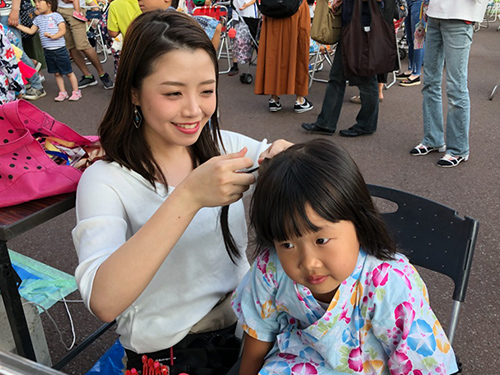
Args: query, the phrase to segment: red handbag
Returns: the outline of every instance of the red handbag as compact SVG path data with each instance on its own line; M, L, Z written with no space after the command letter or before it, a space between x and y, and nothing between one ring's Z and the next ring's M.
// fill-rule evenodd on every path
M0 106L0 207L6 207L41 198L75 191L82 171L70 165L69 159L63 152L49 151L47 153L42 143L55 147L59 145L70 147L91 146L97 141L97 137L86 137L82 136L66 125L56 120L27 101L19 100ZM52 158L63 160L65 164L58 164Z

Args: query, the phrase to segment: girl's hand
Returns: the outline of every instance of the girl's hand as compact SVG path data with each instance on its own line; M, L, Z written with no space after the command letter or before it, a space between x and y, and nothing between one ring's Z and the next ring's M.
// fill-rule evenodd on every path
M258 161L260 165L264 159L268 158L268 159L272 158L278 154L279 153L287 149L294 144L292 143L282 139L276 140L278 141L273 142L269 148L259 155Z
M45 37L52 39L52 35L50 33L46 32L44 34Z
M250 173L243 173L238 171L253 166L253 160L245 156L248 149L244 148L236 153L219 156L212 158L195 169L189 175L175 190L181 189L188 193L189 202L195 205L192 207L196 210L206 207L224 206L233 203L242 198L244 192L249 189L249 186L255 182L255 177Z

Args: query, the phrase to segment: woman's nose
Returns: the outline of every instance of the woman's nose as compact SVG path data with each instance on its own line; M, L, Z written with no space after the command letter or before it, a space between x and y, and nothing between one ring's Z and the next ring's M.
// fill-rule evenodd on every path
M194 117L198 116L202 112L201 109L200 105L197 99L193 97L188 97L185 102L184 104L183 111L183 115L187 117Z

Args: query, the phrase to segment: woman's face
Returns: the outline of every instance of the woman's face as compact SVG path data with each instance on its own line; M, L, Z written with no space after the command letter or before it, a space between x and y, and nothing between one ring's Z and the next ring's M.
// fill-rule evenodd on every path
M310 232L300 237L295 237L283 242L274 241L274 245L285 273L294 281L308 288L316 299L323 302L330 302L334 296L340 284L350 276L354 270L356 265L360 246L354 225L349 221L341 221L337 223L333 223L321 217L308 206L306 212L310 221L320 229L316 232Z
M166 53L158 58L153 73L144 78L141 89L133 93L133 103L141 107L143 118L144 135L153 152L161 148L178 146L189 147L196 142L202 130L216 109L216 74L214 65L208 53L202 49L190 50L180 49Z

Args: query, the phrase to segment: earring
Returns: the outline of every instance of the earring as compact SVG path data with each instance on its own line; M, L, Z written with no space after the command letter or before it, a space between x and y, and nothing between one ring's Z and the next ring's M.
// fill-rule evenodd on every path
M143 118L141 113L137 106L135 106L134 109L134 117L133 122L135 127L138 129L140 128Z

